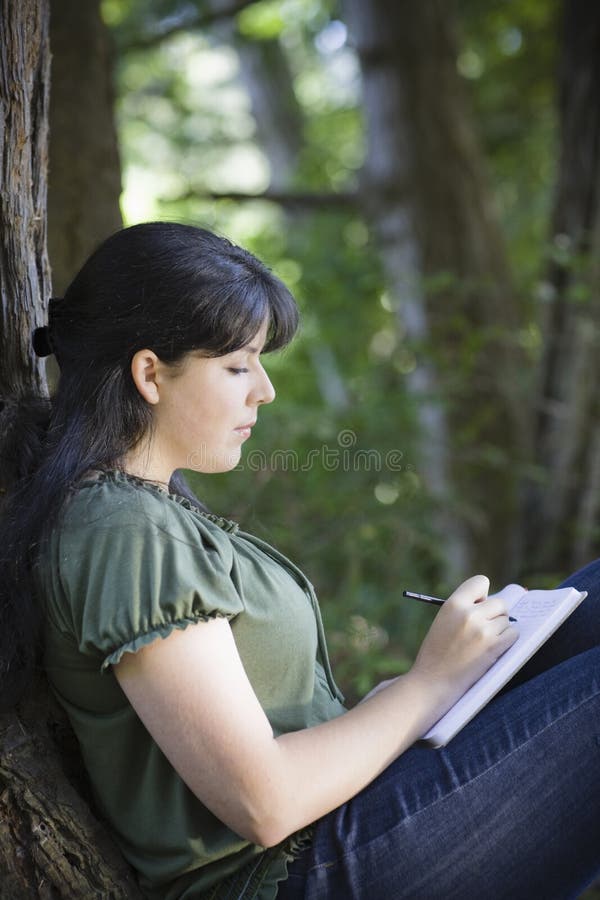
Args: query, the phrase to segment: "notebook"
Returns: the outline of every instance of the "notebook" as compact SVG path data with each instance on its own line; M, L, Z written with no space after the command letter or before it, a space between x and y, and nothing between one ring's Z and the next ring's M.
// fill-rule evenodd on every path
M515 642L421 739L434 747L445 746L496 694L533 655L570 615L588 594L571 587L552 590L528 590L517 584L509 584L495 595L504 598L511 614L517 621L515 626L519 631L519 637Z

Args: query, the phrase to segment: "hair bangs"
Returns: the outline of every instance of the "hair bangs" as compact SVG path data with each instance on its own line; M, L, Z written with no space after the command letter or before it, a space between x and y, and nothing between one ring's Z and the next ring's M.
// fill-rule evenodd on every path
M234 352L251 343L263 325L268 322L267 339L262 352L271 352L286 346L292 339L298 327L299 316L295 301L284 284L272 276L273 284L261 278L250 278L241 283L224 285L213 293L210 309L203 308L201 314L192 324L192 332L199 326L193 342L209 356L221 356Z
M299 314L297 305L290 291L282 282L278 282L268 288L269 298L269 326L266 343L263 352L267 353L282 349L290 343L296 334L299 323Z

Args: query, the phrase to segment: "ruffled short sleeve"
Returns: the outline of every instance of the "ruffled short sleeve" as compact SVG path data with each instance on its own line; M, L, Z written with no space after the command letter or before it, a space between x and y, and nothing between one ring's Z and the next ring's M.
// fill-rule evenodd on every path
M138 489L111 491L110 485L101 484L88 490L80 490L70 502L59 542L60 576L72 632L81 653L97 657L102 670L119 661L125 652L135 652L158 637L165 638L173 629L218 616L233 618L243 610L243 604L232 579L232 549L226 534L208 523L204 525L166 495Z

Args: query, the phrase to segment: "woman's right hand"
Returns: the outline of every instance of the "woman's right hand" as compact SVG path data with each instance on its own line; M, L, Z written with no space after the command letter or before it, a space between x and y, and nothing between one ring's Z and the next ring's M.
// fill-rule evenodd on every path
M486 576L476 575L463 582L442 605L423 642L410 672L410 677L426 682L440 697L453 704L518 638L518 630L509 621L506 603L499 597L488 598L489 580Z

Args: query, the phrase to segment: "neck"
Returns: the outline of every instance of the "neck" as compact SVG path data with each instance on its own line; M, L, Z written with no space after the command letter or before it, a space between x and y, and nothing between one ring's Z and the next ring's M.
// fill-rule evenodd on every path
M135 448L123 456L122 465L122 469L129 474L154 483L164 490L168 492L169 483L174 470L173 468L165 464L165 461L145 451L139 451Z

